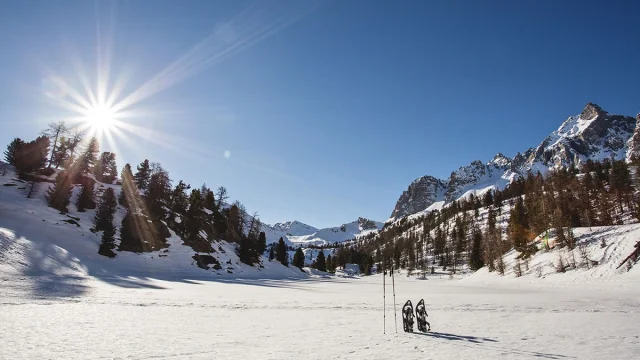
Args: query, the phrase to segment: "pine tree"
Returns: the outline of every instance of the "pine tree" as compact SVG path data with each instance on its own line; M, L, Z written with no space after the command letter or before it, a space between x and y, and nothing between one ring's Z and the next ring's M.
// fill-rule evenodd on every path
M171 191L171 181L168 172L162 168L161 164L156 163L152 164L151 175L145 192L147 207L151 214L162 219L165 217L165 208L170 197Z
M275 244L273 244L270 247L269 253L268 260L271 261L275 259Z
M141 164L137 166L137 171L134 176L134 180L136 185L138 189L142 190L146 190L149 184L150 179L151 175L151 170L149 160L145 159Z
M185 229L187 238L192 240L197 238L198 235L202 226L203 205L199 189L194 189L191 193L189 200L189 208L185 216Z
M116 229L113 224L109 224L104 230L102 235L101 244L98 251L99 254L105 256L112 258L117 255L112 251L115 247L115 239Z
M32 141L21 145L15 155L15 166L19 176L24 177L28 174L45 167L50 144L49 138L45 136L41 136Z
M172 212L179 214L184 215L191 200L191 199L187 197L186 192L188 190L192 187L180 180L174 189L171 195L171 203L170 208Z
M24 145L24 141L23 141L19 138L14 138L11 143L8 144L7 148L4 153L4 158L6 162L10 165L16 165L16 157L22 145Z
M482 233L477 229L473 231L473 235L471 252L469 258L469 265L472 270L477 270L483 267L484 263L482 253L483 255L482 242Z
M83 212L87 209L91 209L95 208L94 195L94 191L95 181L92 179L85 176L82 180L82 189L76 201L77 211Z
M227 229L225 237L226 237L227 241L234 242L238 242L242 239L243 233L243 221L240 208L237 204L233 204L226 212L227 214Z
M103 231L107 230L111 227L113 227L113 221L117 205L115 194L112 188L107 188L104 192L100 202L97 207L94 219L95 225L95 229L98 231Z
M326 272L327 271L325 257L324 253L322 249L321 248L315 262L315 268L320 271Z
M70 178L66 172L62 172L57 175L54 186L49 188L45 196L46 199L49 206L58 210L62 212L67 212L67 207L70 202L71 193L73 189L73 186Z
M305 257L303 252L301 248L298 248L295 253L292 261L292 265L296 267L300 268L304 267L304 263Z
M97 180L103 182L110 184L117 178L116 155L110 152L103 152L101 155L94 168L94 174Z
M89 142L83 154L80 156L78 170L80 174L88 174L92 172L95 165L97 161L97 155L99 151L99 144L97 138L92 137Z
M262 254L266 251L267 244L266 241L266 233L261 231L259 234L257 243L256 248L257 253L261 255Z
M281 237L278 242L275 252L275 257L277 261L286 266L288 266L288 257L287 248L282 237Z
M213 192L214 191L209 190L204 194L204 198L205 208L206 208L213 211L217 209L215 205L215 196Z

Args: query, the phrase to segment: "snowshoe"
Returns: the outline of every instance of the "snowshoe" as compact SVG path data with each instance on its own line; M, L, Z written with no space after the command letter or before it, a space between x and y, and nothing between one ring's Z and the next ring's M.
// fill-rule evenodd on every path
M412 302L409 299L404 305L402 309L402 315L404 330L406 332L413 332L413 328L414 318Z
M422 298L417 305L416 308L416 314L418 330L422 332L426 332L430 331L430 324L427 322L426 317L428 317L424 301Z

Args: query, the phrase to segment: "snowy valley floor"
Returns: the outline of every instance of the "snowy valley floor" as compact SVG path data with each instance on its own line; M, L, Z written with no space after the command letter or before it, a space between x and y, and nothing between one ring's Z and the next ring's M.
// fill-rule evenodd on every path
M381 276L347 279L269 280L178 280L174 281L116 277L4 276L0 274L0 359L362 359L633 359L640 355L640 292L635 281L605 280L592 282L588 288L573 284L568 288L551 287L497 279L493 284L473 282L473 277L462 280L437 279L421 280L404 276L396 276L396 293L399 333L395 335L391 286L387 281L387 334L383 336ZM425 298L433 333L402 334L399 309L408 298L415 304Z

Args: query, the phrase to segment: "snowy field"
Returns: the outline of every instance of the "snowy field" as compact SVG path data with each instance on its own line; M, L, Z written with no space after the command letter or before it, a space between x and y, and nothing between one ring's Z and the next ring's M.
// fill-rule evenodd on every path
M462 280L451 280L446 277L420 280L402 275L395 278L398 310L408 298L416 305L421 297L425 299L433 332L426 334L404 334L398 312L399 333L395 335L391 287L388 281L386 335L383 334L381 275L349 279L267 280L236 280L232 279L200 280L177 279L173 281L139 278L109 277L0 276L0 359L345 359L637 359L640 352L640 292L635 281L615 280L592 281L588 290L575 285L563 288L496 280L494 284L478 283L472 277Z

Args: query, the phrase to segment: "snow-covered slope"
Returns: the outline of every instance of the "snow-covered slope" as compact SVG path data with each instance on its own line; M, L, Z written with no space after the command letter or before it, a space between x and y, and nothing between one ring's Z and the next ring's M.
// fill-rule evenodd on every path
M640 238L640 224L631 224L615 226L586 228L573 228L577 244L576 249L570 250L566 248L554 248L555 237L552 232L549 237L549 244L552 250L544 250L542 235L536 239L536 245L540 250L528 260L518 260L519 253L513 249L504 255L505 269L505 276L506 280L516 278L519 273L522 277L517 280L529 282L550 282L560 284L573 283L577 284L584 283L594 279L612 279L626 273L625 278L633 277L640 280L640 266L628 267L627 262L618 268L622 261L634 251L634 246ZM502 277L496 272L490 273L485 266L470 276L468 281L491 281ZM567 267L564 272L559 272L560 263Z
M324 245L347 241L370 233L382 229L383 223L374 221L360 217L358 220L337 227L325 228L318 230L311 234L299 236L288 236L289 241L295 244L308 245Z
M4 177L0 175L0 274L34 275L43 276L53 275L111 277L133 276L162 278L197 277L286 278L298 278L307 276L296 268L283 266L275 261L271 262L263 257L262 264L252 267L240 262L235 250L235 245L224 241L213 240L213 253L197 253L172 231L166 241L169 246L160 250L141 254L125 251L116 251L117 256L113 259L98 255L101 234L91 232L95 211L78 212L75 206L75 199L79 192L79 187L74 188L68 215L48 207L43 196L51 184L41 182L33 198L27 199L25 195L25 183L15 178L13 171L9 169ZM199 267L195 258L197 256L211 256L218 264L211 263L206 270ZM99 194L106 187L112 187L118 196L121 186L96 183L96 190ZM126 211L118 205L114 223L118 228Z
M499 153L487 163L477 160L452 172L448 179L442 180L427 175L415 180L401 195L388 221L394 221L408 215L419 213L439 202L449 203L471 194L481 195L490 189L503 189L510 181L531 171L545 173L549 170L581 164L588 159L601 160L606 158L629 159L632 154L640 155L640 133L636 133L636 121L633 117L609 114L596 104L588 103L580 114L569 118L563 122L559 128L548 136L536 147L517 154L511 159Z

